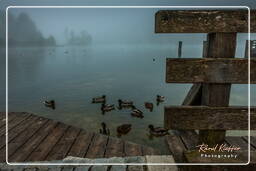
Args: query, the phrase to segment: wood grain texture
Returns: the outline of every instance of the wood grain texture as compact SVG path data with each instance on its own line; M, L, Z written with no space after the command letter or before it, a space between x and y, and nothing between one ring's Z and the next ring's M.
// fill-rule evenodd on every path
M186 59L187 58L181 59L174 59L168 58L166 64L166 82L169 83L225 83L244 84L248 84L248 59L243 59L237 58L233 59L225 58L212 58L190 59L192 58ZM256 83L256 61L254 58L251 62L251 83L254 84Z
M248 111L247 107L217 107L195 106L185 106L179 107L174 106L170 107L165 107L165 127L170 129L193 130L248 130ZM251 129L256 130L256 108L251 108Z
M237 33L208 33L207 36L207 50L206 57L211 58L233 58L235 57L237 37ZM229 101L231 88L231 84L229 83L220 84L203 83L202 92L202 101L201 105L217 107L229 106ZM226 131L218 130L200 130L199 133L199 141L202 142L208 143L210 145L220 144L224 142ZM224 75L220 75L221 77Z
M166 142L170 151L174 158L175 162L180 163L182 163L184 159L183 156L183 152L187 150L180 137L173 132L171 132L171 134L166 136Z
M242 148L240 149L244 151L248 150L248 144L243 138L235 136L229 136L225 138L225 140L228 144L234 146ZM252 146L251 149L252 150L254 149L255 150Z
M222 32L226 33L231 32L235 32L248 33L248 10L159 10L155 15L155 33L214 33L212 32L218 33ZM251 32L256 32L256 11L251 9Z

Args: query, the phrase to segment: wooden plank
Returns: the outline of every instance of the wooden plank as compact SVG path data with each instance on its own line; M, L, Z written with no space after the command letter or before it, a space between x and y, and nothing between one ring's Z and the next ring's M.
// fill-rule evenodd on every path
M143 156L148 155L157 155L161 153L157 150L153 148L145 146L142 146L142 154Z
M104 156L104 155L108 141L108 136L103 135L99 134L96 134L92 140L92 142L87 153L85 157L88 158L103 158Z
M169 83L225 83L244 84L248 84L248 59L237 58L233 59L225 58L212 58L190 59L192 58L184 59L186 58L180 59L174 59L168 58L166 65L166 82ZM251 83L256 84L256 60L251 58Z
M54 160L61 160L65 158L69 151L73 143L77 137L80 130L77 128L73 127L69 127L68 129L57 143L52 149L48 155L46 159L47 160L49 161Z
M68 126L61 123L58 123L57 127L55 127L52 131L31 154L28 158L27 161L41 161L45 160L47 156L51 150L58 141L62 136L66 130L67 130Z
M109 137L108 143L106 148L105 157L123 157L124 155L124 143L121 139Z
M19 148L13 155L9 157L9 161L16 162L25 162L28 157L37 147L46 137L50 132L51 131L56 127L57 123L58 122L50 120L35 134L31 137L30 141L28 141L21 147L23 148Z
M5 129L5 127L3 128L2 127L6 125L6 121L5 112L4 115L0 115L5 117L0 118L0 128L3 129ZM18 115L13 114L9 114L8 119L8 123L9 123L14 120L14 118Z
M197 133L193 130L194 131L189 131L179 130L179 135L187 149L190 150L191 150L195 149L198 144L198 137Z
M232 153L228 152L218 152L220 151L202 153L197 150L193 151L189 151L184 153L185 158L188 163L247 163L248 161L248 152L246 151L237 151ZM201 156L202 154L205 155L205 154L212 155L219 155L217 154L226 155L237 155L237 157L224 157L226 158L220 157L221 158L215 157L207 157ZM251 152L251 163L255 163L256 161L256 151L252 151L254 152Z
M256 40L250 40L250 57L252 58L256 58ZM245 54L244 58L248 58L248 50L249 52L248 45L249 41L247 40L246 39L245 48Z
M187 150L185 146L179 136L176 135L172 132L170 135L166 136L166 142L172 155L173 155L175 162L179 163L183 162L183 152Z
M199 105L201 104L202 90L202 84L193 84L184 100L182 105Z
M252 148L251 150L255 150L256 148L256 137L252 136L250 138L251 149ZM243 137L242 138L247 141L245 142L248 142L248 137L247 136L245 136Z
M125 142L124 150L125 152L125 156L142 156L142 150L140 145L130 142Z
M67 156L72 156L84 158L86 154L89 149L89 147L93 138L95 134L93 133L89 133L83 130L79 133L79 134L71 148Z
M26 118L19 121L22 121L17 124L19 125L13 124L15 125L10 125L9 129L11 129L8 132L8 142L12 141L12 140L28 127L39 118L35 117L34 117L30 115L30 116L26 117L28 118L24 117ZM0 138L0 149L4 147L6 143L6 135L2 135Z
M248 111L247 107L218 107L196 106L173 106L171 107L165 107L165 127L171 129L197 130L205 130L209 129L222 130L248 130ZM251 129L256 129L256 108L251 108Z
M16 116L15 117L12 122L8 123L8 132L13 129L13 128L21 123L25 120L29 118L30 116L31 118L31 114L23 113L25 114L20 115L20 114ZM6 130L4 129L2 130L1 128L0 135L1 136L6 134Z
M22 132L16 137L13 140L9 141L8 146L8 156L9 156L13 155L16 150L18 149L30 139L30 137L32 137L48 120L43 118L37 118L37 120L32 123L27 129Z
M234 136L229 136L225 138L226 143L227 143L232 146L240 147L242 151L244 151L248 150L248 144L245 140L240 137Z
M217 32L215 33L223 32L227 33L231 32L235 32L248 33L248 10L159 10L155 15L155 33L210 33ZM251 9L251 32L256 32L256 11Z
M178 58L181 58L182 56L182 41L179 41L178 50Z

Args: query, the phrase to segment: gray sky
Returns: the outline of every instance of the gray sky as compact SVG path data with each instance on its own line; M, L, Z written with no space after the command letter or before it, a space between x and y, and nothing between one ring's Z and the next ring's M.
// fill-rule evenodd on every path
M42 9L10 9L9 11L17 16L21 12L26 12L30 16L44 36L54 35L59 43L64 42L64 32L65 28L79 32L82 30L86 30L93 38L93 42L103 43L110 42L116 43L129 42L156 42L175 39L175 35L170 36L170 34L166 35L154 34L154 14L158 9L85 9ZM241 5L245 5L255 9L256 5L256 0L193 0L195 1L187 0L175 0L171 1L161 0L123 0L121 4L118 0L94 0L43 0L4 0L0 1L2 10L3 9L8 6L35 5L61 5L65 6L70 5L166 5L170 6L179 5L183 6L186 5L226 5L230 6ZM187 37L187 35L177 35L178 38L182 40L182 37ZM201 38L194 34L189 36L195 40L196 37Z

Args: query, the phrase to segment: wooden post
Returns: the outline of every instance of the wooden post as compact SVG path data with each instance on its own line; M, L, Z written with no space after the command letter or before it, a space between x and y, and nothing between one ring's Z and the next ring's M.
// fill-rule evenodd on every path
M207 57L207 41L203 41L203 52L202 57L205 58Z
M181 58L182 56L182 41L179 41L178 50L178 58Z
M251 58L256 58L256 40L251 40L250 43L250 54ZM245 54L244 58L248 58L248 40L246 40L245 49Z
M210 58L232 58L235 56L236 44L236 38L237 34L235 33L208 33L207 38L208 48L207 53L207 57ZM203 85L202 94L202 105L219 107L223 106L224 107L229 105L229 98L230 94L231 84L228 83L224 84L211 84L213 83L208 84L204 83ZM199 141L205 143L206 143L210 146L217 145L215 144L220 144L224 141L225 137L225 130L209 130L205 130L203 131L199 131Z

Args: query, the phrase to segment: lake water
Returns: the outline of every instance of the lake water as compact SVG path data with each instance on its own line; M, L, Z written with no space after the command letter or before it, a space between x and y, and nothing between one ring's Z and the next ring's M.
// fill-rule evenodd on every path
M148 125L163 126L164 110L164 105L180 105L185 97L191 85L189 84L165 84L165 63L166 57L177 57L176 46L166 45L129 45L103 45L101 46L79 47L70 47L70 46L51 48L9 48L9 111L25 111L56 120L94 132L99 132L101 122L105 122L109 128L112 136L116 136L116 127L121 124L128 123L132 124L132 130L126 135L121 137L125 140L129 140L141 144L145 144L159 149L163 152L167 151L164 145L164 138L150 138L148 135ZM144 119L132 118L129 110L115 110L102 115L99 104L91 104L91 99L96 96L100 96L104 94L107 96L107 104L117 104L118 99L130 100L134 101L135 105L144 112ZM232 105L247 105L247 85L234 85L232 88L230 103ZM190 45L184 47L183 56L190 57L200 57L202 54L202 45ZM1 111L5 111L4 87L5 77L5 59L1 57L1 96L0 107ZM166 96L166 101L158 106L155 105L153 112L150 112L144 108L144 102L148 101L155 103L155 98L157 94ZM52 110L44 106L41 101L52 99L56 100L56 110ZM256 104L256 96L252 95L252 105ZM245 132L237 131L228 134L239 135ZM256 94L254 85L251 93ZM4 55L4 49L1 49L1 54Z

